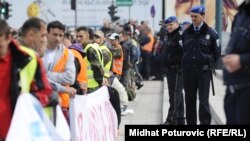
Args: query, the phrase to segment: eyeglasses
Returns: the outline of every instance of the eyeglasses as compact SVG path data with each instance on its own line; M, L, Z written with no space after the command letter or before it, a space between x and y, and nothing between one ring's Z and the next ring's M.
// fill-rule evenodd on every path
M195 15L191 15L192 18L197 18L199 16Z

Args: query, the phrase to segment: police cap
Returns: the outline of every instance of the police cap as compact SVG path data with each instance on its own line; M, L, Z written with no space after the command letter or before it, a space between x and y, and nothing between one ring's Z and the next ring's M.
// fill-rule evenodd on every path
M192 7L191 12L196 13L205 13L205 6L201 5L200 6L196 6Z
M164 22L166 24L168 24L174 22L178 22L177 18L175 17L177 16L171 16L167 18Z

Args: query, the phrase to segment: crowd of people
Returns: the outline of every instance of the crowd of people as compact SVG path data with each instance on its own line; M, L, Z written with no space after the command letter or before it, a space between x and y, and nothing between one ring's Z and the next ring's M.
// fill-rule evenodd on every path
M69 110L70 98L74 98L77 95L86 95L94 92L104 85L109 87L110 97L116 96L115 100L110 101L117 113L119 125L121 121L120 115L125 115L134 113L127 109L129 101L133 101L136 96L136 89L143 87L143 80L161 79L163 75L167 76L170 106L165 124L172 125L197 124L197 113L196 109L197 90L199 95L199 116L200 124L211 124L211 115L208 102L210 83L212 76L214 64L220 56L220 43L217 33L212 28L208 26L204 20L205 10L205 6L196 6L191 9L191 16L192 22L186 21L180 25L176 16L171 16L161 22L162 27L158 33L154 34L147 21L142 21L139 26L137 20L131 20L125 24L114 27L105 26L99 30L95 31L89 27L81 26L73 31L67 30L65 25L59 21L53 21L47 23L40 19L35 17L26 20L18 32L13 32L5 20L0 19L0 85L2 89L2 93L0 97L0 104L1 108L0 113L0 141L5 139L8 131L18 96L23 93L29 93L35 96L41 103L45 107L51 107L60 104L65 117L69 122ZM225 107L227 118L229 124L249 123L248 109L235 100L238 99L247 105L247 101L249 89L249 78L244 76L249 76L249 54L238 55L232 54L250 50L243 47L248 47L247 44L239 43L238 37L246 37L248 40L248 32L241 32L235 29L227 51L228 55L222 59L225 65L224 74L225 83L228 87L225 102ZM249 2L246 0L240 8L240 12L237 16L236 21L241 21L249 17L249 9ZM235 49L234 45L243 45L239 50ZM234 26L238 25L245 22L236 22ZM244 31L248 31L250 27L246 27ZM185 97L183 97L183 88L185 93ZM243 27L249 24L239 25Z
M136 89L143 87L143 80L152 80L151 71L151 56L153 51L154 39L153 32L145 21L139 27L133 20L116 28L104 28L95 31L89 27L81 26L74 30L68 30L64 24L59 21L52 21L48 23L36 17L33 17L26 20L18 31L11 29L5 20L0 20L0 26L1 50L0 54L1 58L0 62L1 70L1 84L4 88L0 103L3 108L0 113L1 122L0 139L5 139L7 134L15 107L16 102L19 94L27 92L38 98L43 106L51 108L60 103L64 116L69 123L69 112L70 98L74 98L77 95L86 95L94 92L104 85L107 86L111 97L116 98L110 101L117 113L119 125L121 115L133 114L133 110L127 108L130 101L134 100L136 96Z

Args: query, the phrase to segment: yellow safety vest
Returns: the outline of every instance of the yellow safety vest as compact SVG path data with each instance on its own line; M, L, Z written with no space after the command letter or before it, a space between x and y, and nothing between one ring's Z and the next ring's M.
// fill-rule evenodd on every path
M32 81L34 78L35 74L38 64L36 54L33 50L28 48L24 46L20 46L20 50L21 50L29 55L31 59L30 60L28 64L21 70L19 74L20 74L20 79L19 83L21 88L21 93L30 93L30 88ZM49 117L51 117L53 113L52 108L53 107L48 107L44 108L44 110Z
M111 51L106 47L108 46L102 45L101 44L100 48L103 54L103 50L104 50L108 51L111 57L109 61L108 59L108 63L104 66L104 76L106 77L110 77L110 72L109 72L111 68L112 62L112 55Z
M88 56L87 58L87 79L88 77L87 86L89 88L95 88L99 86L99 85L95 79L94 80L94 75L93 71L91 67L91 65L88 59ZM100 49L99 51L99 46L96 44L89 44L84 48L84 52L88 53L87 52L87 50L91 47L97 52L100 64L103 66L103 63L102 58L103 58Z
M31 58L28 64L21 70L19 74L20 74L20 79L19 84L21 88L21 93L28 93L30 92L30 88L32 81L34 78L36 70L38 63L37 65L37 60L36 55L34 51L26 47L22 46L21 45L20 49L28 54L30 57Z

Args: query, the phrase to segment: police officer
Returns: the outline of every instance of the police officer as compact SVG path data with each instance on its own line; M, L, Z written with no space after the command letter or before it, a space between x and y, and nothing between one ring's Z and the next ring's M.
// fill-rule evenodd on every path
M225 85L227 85L225 101L224 102L226 116L227 120L227 124L250 124L250 66L250 43L249 45L250 37L250 0L246 0L239 6L239 13L235 17L232 30L231 38L227 47L225 57L223 58L223 62L225 67L224 72L224 81Z
M183 49L183 71L184 85L186 108L186 120L188 125L193 124L197 124L197 113L196 109L197 89L199 96L199 116L200 124L204 124L209 125L211 122L211 115L209 105L209 97L210 79L212 78L211 69L214 63L217 59L220 53L220 49L219 40L217 35L215 31L208 26L204 21L205 13L205 6L196 6L191 9L191 15L192 23L183 33L182 39Z
M181 125L185 124L184 113L184 103L182 89L183 91L182 64L181 66L183 51L182 47L180 44L181 40L182 30L175 16L170 16L172 17L167 18L164 22L167 28L167 34L165 38L163 52L163 65L166 71L167 80L168 84L169 94L170 107L169 109L167 118L164 124L171 125L177 125L175 124Z

